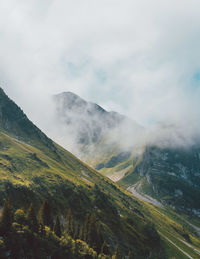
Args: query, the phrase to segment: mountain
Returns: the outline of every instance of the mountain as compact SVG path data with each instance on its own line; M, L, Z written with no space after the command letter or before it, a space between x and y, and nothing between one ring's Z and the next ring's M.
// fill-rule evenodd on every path
M194 145L179 147L175 145L156 145L152 139L156 137L149 134L146 129L124 116L111 112L107 112L96 104L89 103L72 93L64 93L55 96L56 102L57 116L66 131L63 131L63 139L71 136L67 129L75 129L77 139L79 146L77 155L102 174L108 177L141 198L147 201L156 203L165 206L169 206L188 215L200 216L200 205L199 201L200 189L200 164L199 157L200 146L198 142ZM168 136L177 134L176 130L171 126L169 130L165 125ZM177 137L182 142L181 135Z
M200 199L199 201L200 193L200 147L196 146L186 148L161 148L154 146L147 146L142 155L133 161L133 170L130 170L119 182L131 190L148 195L160 201L164 205L169 205L182 213L193 214L200 217Z
M99 242L104 241L104 252L108 253L107 257L102 254L99 258L110 258L114 252L117 257L118 249L121 254L120 258L127 256L130 251L134 258L187 258L187 255L198 258L198 248L200 248L200 241L197 231L183 218L171 210L166 211L161 208L157 208L134 197L130 192L126 191L113 182L85 164L69 152L51 140L30 121L23 112L1 89L0 96L1 129L0 134L0 206L4 205L0 219L0 256L4 258L66 258L66 253L71 252L67 258L97 258L95 250L99 251L93 242L98 238ZM54 235L60 232L48 226L48 223L40 223L46 225L38 232L32 233L33 226L28 219L36 220L33 215L33 209L28 209L31 202L39 213L38 220L45 219L45 210L48 216L46 222L51 218L58 223L57 219L60 218L61 226L64 230L62 238ZM2 222L6 222L5 229L9 224L9 211L10 205L4 203L7 199L13 205L13 210L17 210L12 218L12 228L7 232L2 232ZM71 229L70 236L64 231L67 227L65 220L66 215ZM30 256L28 247L32 248ZM27 210L28 216L24 216ZM77 240L77 237L85 241ZM33 257L32 253L38 254ZM85 228L87 233L83 234Z
M117 113L113 112L108 112L98 105L93 103L87 102L74 93L68 92L64 92L64 93L54 96L54 100L56 104L58 118L68 126L68 127L72 125L74 130L76 130L77 142L83 144L89 144L97 142L107 131L117 127L125 121L125 117Z
M140 142L145 130L143 127L125 116L113 111L109 112L104 109L95 103L87 102L77 95L70 92L64 92L53 97L54 102L55 116L53 124L55 124L54 133L57 137L58 142L67 147L76 155L96 169L101 171L104 175L111 176L112 173L116 171L120 163L124 162L124 168L120 170L121 175L126 172L125 170L130 166L135 155L135 148Z
M108 112L98 105L94 103L87 102L74 93L69 92L65 92L54 96L54 100L56 105L57 113L57 117L64 123L65 123L68 129L71 125L76 132L76 139L77 143L86 144L90 144L98 142L105 133L110 130L120 126L126 119L125 117L115 112Z

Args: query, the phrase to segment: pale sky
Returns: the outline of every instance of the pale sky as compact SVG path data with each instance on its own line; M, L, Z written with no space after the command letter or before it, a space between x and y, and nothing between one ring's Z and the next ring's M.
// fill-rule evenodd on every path
M192 130L199 131L200 91L200 1L196 0L76 0L7 0L0 2L0 83L9 96L15 100L39 127L44 118L44 114L49 112L47 99L50 95L66 91L71 91L90 101L96 102L109 110L114 110L122 113L147 126L155 122L172 122L189 125Z

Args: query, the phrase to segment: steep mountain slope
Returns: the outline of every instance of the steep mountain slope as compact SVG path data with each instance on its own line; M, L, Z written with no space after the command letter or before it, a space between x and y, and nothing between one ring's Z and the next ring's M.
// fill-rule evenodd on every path
M55 97L56 99L57 115L66 131L63 131L63 138L67 138L67 129L79 128L78 140L79 144L79 156L90 165L102 174L107 176L111 179L134 193L139 192L141 195L146 194L145 200L150 201L152 198L157 200L164 205L169 205L174 208L187 214L191 213L195 215L200 215L200 205L199 201L200 187L199 175L200 164L199 157L200 145L196 141L196 145L182 148L169 147L163 148L145 144L151 141L151 136L145 134L145 130L137 124L132 122L127 118L115 113L115 118L119 118L113 121L112 113L107 112L97 105L88 103L72 93L64 93ZM170 132L173 132L173 128L170 128ZM96 136L91 138L88 136ZM82 131L87 133L81 133Z
M200 165L200 149L197 145L189 148L160 148L153 146L151 146L146 148L143 155L133 161L134 166L134 170L130 170L121 180L120 183L132 190L147 194L165 204L167 204L183 212L192 213L200 217L200 203L199 199L200 195L200 171L199 173Z
M14 139L2 132L0 138L1 147L0 154L0 189L1 205L9 196L16 208L22 207L26 209L32 201L37 209L44 199L50 199L53 210L62 217L66 215L69 208L71 209L76 221L82 224L84 219L87 214L94 214L98 219L103 229L104 237L112 252L118 243L122 254L128 254L129 249L138 258L147 258L150 253L152 258L170 258L174 255L178 258L184 258L183 254L179 251L161 236L161 241L159 241L149 225L151 221L161 233L170 238L170 234L177 238L181 238L184 242L185 233L189 234L192 243L192 247L200 248L200 242L192 228L181 219L176 222L176 216L170 217L165 215L165 211L159 211L152 206L144 203L133 197L127 192L125 192L113 183L82 163L71 154L59 147L58 148L64 156L62 162L53 159L38 149L20 141ZM196 255L191 248L188 253ZM183 251L188 251L187 246L184 246Z
M54 216L58 215L62 218L66 216L68 210L71 209L74 219L82 225L87 214L94 215L101 226L104 239L108 245L111 252L113 252L117 244L121 252L122 256L128 255L129 250L137 258L169 258L176 256L175 258L187 258L183 253L168 241L173 235L173 242L184 251L195 258L197 254L194 250L200 248L200 242L194 229L181 218L174 214L170 215L161 209L157 209L153 206L146 204L135 198L130 193L125 191L108 179L89 167L67 151L53 142L42 133L36 126L32 124L19 108L2 91L0 92L2 103L1 116L2 120L0 138L0 204L2 204L9 196L15 208L21 207L26 209L32 201L36 208L39 208L43 200L48 199L50 202L54 212ZM189 236L192 248L182 242L187 242ZM151 223L155 224L156 229L162 233L161 238ZM7 113L10 109L11 105L12 109L8 117Z
M59 136L57 139L63 145L70 148L71 151L92 166L106 175L111 176L113 172L120 171L120 175L124 174L130 166L135 155L135 148L141 140L144 133L144 128L128 118L116 112L108 112L98 105L94 103L87 102L75 94L70 92L64 92L53 97L55 108L55 118L57 130L54 128L54 135ZM118 167L123 163L123 169L118 170Z
M37 209L44 199L49 199L56 214L65 216L70 208L76 220L83 224L84 219L87 214L94 214L102 226L105 238L110 247L110 250L113 251L117 243L122 253L128 254L129 249L139 256L143 257L151 251L154 255L162 252L162 248L156 245L152 250L150 243L151 238L151 233L146 233L145 227L148 221L129 208L130 205L133 208L138 206L137 203L124 193L115 185L110 181L84 164L70 153L48 139L36 126L32 124L20 109L1 90L0 94L1 104L1 118L0 149L0 205L9 197L16 208L20 206L26 208L33 201ZM127 220L130 216L135 223L133 225Z

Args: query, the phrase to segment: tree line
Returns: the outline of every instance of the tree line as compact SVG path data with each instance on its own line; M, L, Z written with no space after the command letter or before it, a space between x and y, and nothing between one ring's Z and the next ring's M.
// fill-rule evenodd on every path
M80 224L74 217L71 209L69 209L66 218L60 217L59 215L55 216L48 200L44 200L37 214L32 202L26 211L22 208L15 210L13 208L10 199L4 203L0 218L0 258L12 258L16 259L23 258L43 258L60 259L62 258L77 259L81 258L86 259L119 259L123 258L117 245L113 254L111 252L102 232L102 227L94 215L86 215L85 220ZM130 252L127 258L133 258Z

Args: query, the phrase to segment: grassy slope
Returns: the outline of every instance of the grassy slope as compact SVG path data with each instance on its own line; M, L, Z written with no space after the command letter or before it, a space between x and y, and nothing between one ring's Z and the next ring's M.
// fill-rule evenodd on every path
M152 206L141 202L115 185L110 180L105 178L98 173L82 163L70 153L55 144L60 158L60 162L54 159L32 146L16 140L1 132L0 137L0 195L2 204L4 199L10 196L17 203L16 206L28 206L29 202L33 199L37 207L45 197L51 199L52 205L57 213L58 210L60 214L65 215L69 206L79 221L87 212L91 212L95 213L104 226L105 236L110 242L111 246L118 242L120 243L121 249L126 253L131 246L135 253L139 251L144 254L146 249L151 249L148 244L147 235L144 228L147 221L152 221L161 231L167 229L170 233L182 236L174 230L174 224L181 234L184 231L180 225L172 220L162 212L160 212ZM96 196L95 183L97 183L102 192L107 196L104 201L99 201ZM180 254L174 247L170 249L170 253L174 254ZM167 249L167 253L169 253L167 246L171 246L165 239L163 246ZM199 240L197 239L195 245L200 246Z
M4 200L10 197L15 207L28 207L31 201L33 201L37 209L43 200L48 198L50 201L55 213L65 216L70 207L76 220L81 223L87 213L94 213L96 217L101 223L104 230L104 236L112 251L117 243L124 254L128 254L128 250L132 250L137 256L137 258L145 258L147 251L151 251L152 258L164 258L164 247L167 251L167 258L177 254L181 256L181 252L174 248L168 249L171 245L166 240L162 242L162 247L158 244L151 245L153 238L151 233L146 229L147 223L152 222L156 225L160 232L168 230L174 236L178 235L183 238L183 234L187 231L191 234L191 239L196 246L199 247L199 241L192 232L187 224L184 230L171 215L167 215L150 205L140 201L105 177L100 174L83 163L71 154L53 142L34 125L28 119L19 107L6 96L4 92L0 88L0 126L1 130L0 137L0 205L3 205Z
M134 241L136 247L132 250L139 251L143 254L148 247L147 237L144 232L140 234L139 229L142 229L145 223L138 215L133 212L130 213L137 224L134 228L123 218L121 219L119 213L123 213L125 218L130 212L126 208L122 202L125 195L110 181L106 179L95 171L91 169L81 162L71 154L55 144L57 148L56 151L60 158L60 163L36 148L22 142L18 141L3 133L0 133L0 144L1 148L0 153L0 203L10 195L16 207L21 206L27 207L32 199L38 208L44 198L49 198L56 213L66 215L68 208L71 208L77 220L81 221L87 213L95 213L104 227L105 234L109 240L113 249L116 243L120 243L121 249L128 253L128 249ZM96 190L95 183L99 185L102 191ZM134 201L131 201L132 204L134 205Z
M87 147L82 148L82 153L84 154L82 158L88 164L94 168L96 168L101 174L106 176L113 180L114 181L116 181L120 179L124 176L127 171L133 168L133 164L132 162L134 158L137 151L137 149L132 152L131 153L130 157L122 161L119 161L112 166L108 167L106 166L113 158L114 157L118 156L121 152L125 151L115 143L110 143L109 140L109 136L105 136L97 143L96 143L94 147L90 147L86 146ZM97 167L102 164L103 165L101 169Z

